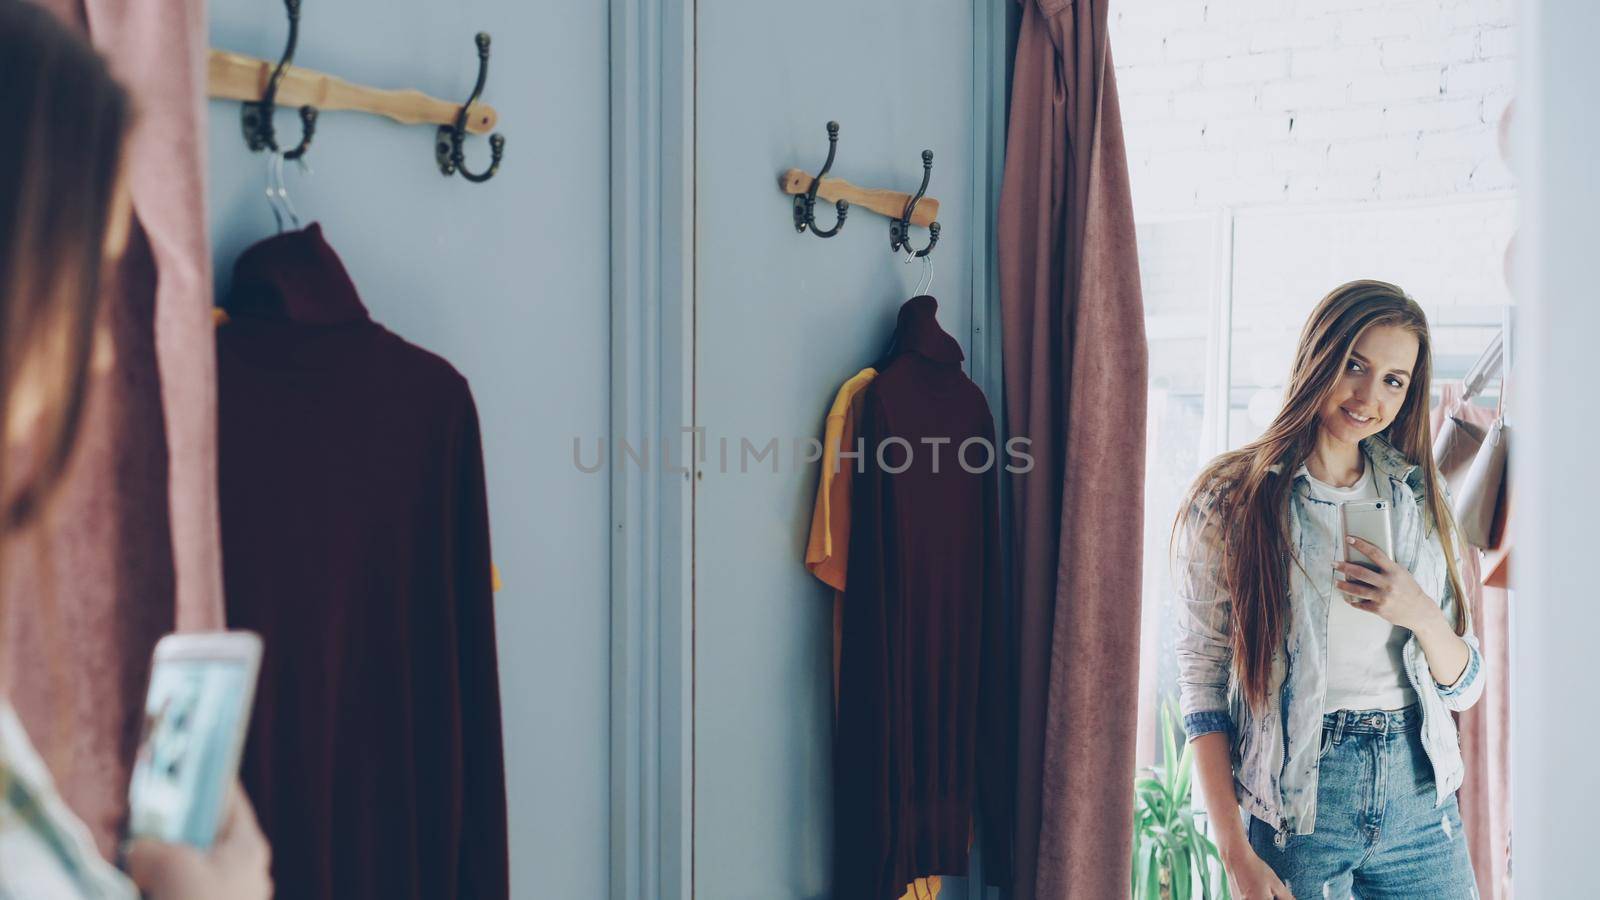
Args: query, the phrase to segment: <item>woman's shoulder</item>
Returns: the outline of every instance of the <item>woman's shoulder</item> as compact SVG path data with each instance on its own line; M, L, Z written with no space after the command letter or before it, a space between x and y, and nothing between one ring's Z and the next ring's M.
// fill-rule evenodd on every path
M1193 507L1198 507L1199 511L1213 512L1226 510L1235 497L1251 465L1249 458L1240 449L1219 454L1203 465L1191 484L1187 495Z

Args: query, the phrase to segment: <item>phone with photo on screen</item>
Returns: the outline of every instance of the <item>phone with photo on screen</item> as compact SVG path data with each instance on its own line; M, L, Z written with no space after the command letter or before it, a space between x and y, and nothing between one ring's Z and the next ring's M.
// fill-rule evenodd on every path
M1354 536L1359 537L1375 545L1390 559L1394 559L1391 513L1392 503L1386 499L1346 501L1341 505L1342 530L1345 537ZM1345 550L1345 561L1358 563L1376 569L1374 561L1345 540L1344 544Z
M154 651L139 748L129 787L129 836L208 848L216 835L230 789L236 778L253 699L263 646L258 635L245 631L168 634L158 642Z

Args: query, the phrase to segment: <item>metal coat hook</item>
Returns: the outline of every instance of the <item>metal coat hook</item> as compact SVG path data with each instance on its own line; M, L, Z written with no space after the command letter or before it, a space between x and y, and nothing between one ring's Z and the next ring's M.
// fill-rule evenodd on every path
M472 105L477 101L485 86L490 49L490 35L486 32L479 32L475 38L478 50L479 68L477 79L471 96L461 108L453 126L439 126L436 137L436 161L443 175L449 176L458 172L471 182L482 183L495 176L501 162L506 139L498 132L490 135L491 163L488 169L480 174L469 172L465 166L464 145L468 112Z
M929 225L930 239L928 245L920 250L914 250L910 243L910 232L912 212L925 193L930 180L933 155L932 150L924 150L922 154L923 174L921 185L915 194L907 203L901 216L890 220L891 250L905 249L912 258L926 257L937 243L940 233L940 225L936 220Z
M835 121L828 121L827 126L829 148L826 160L820 172L816 175L807 192L794 198L794 221L797 232L804 232L809 228L817 237L826 238L834 236L842 229L850 204L842 198L836 202L837 221L831 229L825 230L818 227L814 217L817 192L823 178L831 168L835 157L839 131L839 124Z
M282 153L285 160L299 160L311 145L318 111L308 104L299 109L302 126L302 137L298 145L291 150L281 151L276 140L273 116L278 88L293 57L297 43L301 0L284 0L289 22L288 40L282 56L267 84L260 101L244 102L241 107L241 124L248 147L252 152L266 149Z

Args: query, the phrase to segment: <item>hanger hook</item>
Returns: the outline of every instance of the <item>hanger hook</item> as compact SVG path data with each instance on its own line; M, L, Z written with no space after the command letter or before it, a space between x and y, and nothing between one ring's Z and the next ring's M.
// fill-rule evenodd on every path
M933 280L933 263L931 254L919 257L924 262L923 272L914 291L913 297L927 294L931 288ZM919 258L912 252L906 256L905 263L909 263Z
M922 152L923 174L921 184L915 194L908 201L901 216L890 220L891 242L891 250L903 249L917 257L926 257L937 243L941 227L937 221L929 224L930 240L928 245L920 250L914 250L910 243L911 218L916 205L924 196L930 180L933 157L932 151L926 149Z
M273 118L279 86L292 59L297 45L301 0L284 0L289 23L288 39L282 56L267 84L260 101L243 103L241 107L241 122L248 147L253 152L268 149L274 152L281 152L277 142ZM294 149L284 151L285 158L293 160L301 158L309 148L313 137L318 113L314 107L306 105L299 109L303 137Z
M470 108L480 97L486 82L491 38L487 32L479 32L475 38L478 52L479 68L475 85L469 100L459 109L454 126L440 126L436 134L436 161L442 174L448 176L458 172L470 182L482 183L495 176L502 159L506 139L498 131L490 136L491 164L486 171L479 173L468 172L465 164L464 147L467 120Z
M284 154L280 151L269 151L267 158L267 183L265 192L269 201L279 233L286 231L286 221L289 226L298 229L302 227L302 222L288 195L284 173Z
M285 213L279 201L278 187L275 177L275 167L279 159L277 151L270 151L266 159L266 166L265 170L266 180L265 194L267 198L277 226L277 230L281 235L285 230Z
M287 189L284 165L288 155L282 152L275 154L276 163L274 172L277 183L279 198L288 214L290 223L293 228L298 229L303 225ZM299 161L303 162L303 157Z
M835 159L840 124L836 121L829 121L826 126L829 140L829 148L826 160L820 172L815 176L810 187L805 194L796 196L794 202L794 221L797 232L804 232L809 228L817 237L826 238L834 236L842 229L849 207L848 202L842 199L836 202L837 221L831 229L824 230L819 227L815 220L816 195L823 178L830 169Z

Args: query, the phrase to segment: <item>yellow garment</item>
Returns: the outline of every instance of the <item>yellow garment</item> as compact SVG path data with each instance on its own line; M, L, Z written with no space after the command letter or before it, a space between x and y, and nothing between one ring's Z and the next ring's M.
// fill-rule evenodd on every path
M843 467L839 458L841 443L849 439L854 450L855 417L850 414L852 403L878 373L868 366L843 384L838 391L826 419L823 447L822 469L814 509L805 562L814 575L837 590L844 590L848 555L850 513L849 494L856 466Z
M808 569L818 578L835 589L833 612L833 683L836 714L839 683L840 650L842 629L842 596L846 581L850 520L850 493L856 466L844 467L839 457L840 448L848 444L852 453L860 400L877 371L869 366L840 386L826 419L823 447L822 467L805 558Z
M840 386L826 419L823 446L822 467L805 558L806 565L815 576L834 589L834 697L837 712L840 637L842 622L842 600L847 571L850 519L850 492L857 461L853 459L841 461L838 455L842 446L853 453L860 401L867 386L878 373L874 368L867 367ZM937 900L942 885L940 876L918 878L910 884L901 900Z

